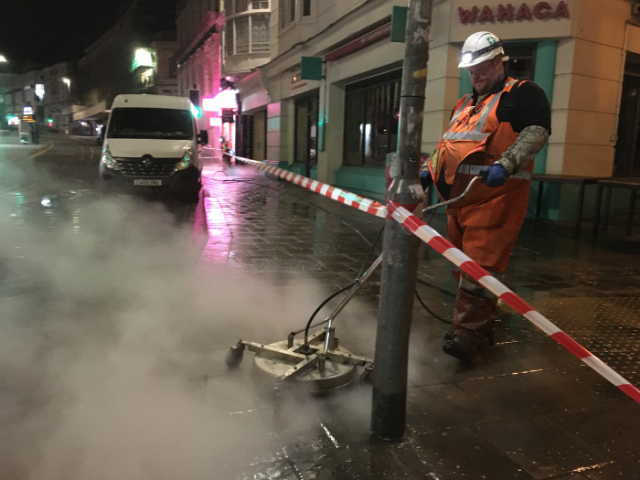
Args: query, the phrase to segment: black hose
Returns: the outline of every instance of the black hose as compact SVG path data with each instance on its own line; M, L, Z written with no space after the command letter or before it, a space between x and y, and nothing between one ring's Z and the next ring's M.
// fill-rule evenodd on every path
M359 283L359 280L355 280L354 282L331 295L321 303L313 313L306 325L304 333L305 340L303 346L308 346L308 335L310 327L315 317L324 306L335 297L348 290L354 286Z
M439 291L440 292L446 295L454 298L457 297L457 294L432 284L418 278L416 281L421 284L423 285Z
M415 295L422 306L427 312L438 320L448 325L452 325L454 323L441 317L436 314L431 310L429 308L421 298L419 295L417 290L415 290Z
M333 294L324 301L313 313L306 325L304 335L304 346L308 348L308 333L311 325L315 317L326 304L335 297L359 283L361 277L366 269L367 263L377 244L384 230L384 223L370 248L358 274L355 281L348 286Z

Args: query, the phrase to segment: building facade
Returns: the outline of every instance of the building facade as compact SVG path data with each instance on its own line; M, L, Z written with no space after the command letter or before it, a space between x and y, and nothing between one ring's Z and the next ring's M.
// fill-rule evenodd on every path
M45 112L44 103L45 95L44 72L40 70L33 70L25 73L12 75L5 77L4 81L6 86L4 90L4 113L8 125L18 127L18 122L27 118L29 122L34 121L39 123L42 128L44 125L44 116Z
M174 60L178 70L180 94L191 98L201 112L200 127L209 131L209 136L213 145L219 147L222 136L232 149L243 155L253 155L252 128L253 116L242 117L237 95L237 84L250 75L258 68L270 60L271 35L269 29L271 10L271 0L182 0L178 8L178 32L179 48Z
M79 91L81 107L71 109L74 121L83 126L88 125L93 135L98 133L98 126L107 120L113 98L119 94L177 92L177 82L175 72L171 67L171 58L176 47L175 0L133 0L123 12L122 16L111 29L85 50L85 55L78 63Z
M53 128L59 131L69 131L73 123L73 115L69 113L79 101L78 96L78 82L75 64L68 62L64 62L46 68L42 71L45 89L44 106L44 115L46 119L45 124L49 127Z
M12 112L10 116L7 107L7 102L10 98L5 95L13 89L13 79L16 74L4 73L0 73L0 129L8 129L10 125L10 118L11 116L11 123L14 123Z
M508 71L511 76L536 81L546 92L552 104L552 135L548 145L536 158L535 171L539 173L603 177L640 175L640 146L635 145L640 119L637 97L640 66L640 28L632 21L630 0L595 2L588 0L526 0L515 2L496 0L435 0L424 119L423 154L432 153L445 129L458 98L472 90L467 72L457 69L463 40L476 31L489 30L504 39L509 56ZM266 157L288 168L322 181L377 198L385 196L385 155L397 150L400 84L405 44L390 42L392 7L406 7L406 0L280 0L271 6L271 60L238 84L242 114L266 118L254 119L254 125L266 124ZM578 188L553 185L545 191L545 213L552 219L572 218ZM322 58L323 68L320 81L301 78L301 57ZM586 214L591 207L593 192L588 191Z

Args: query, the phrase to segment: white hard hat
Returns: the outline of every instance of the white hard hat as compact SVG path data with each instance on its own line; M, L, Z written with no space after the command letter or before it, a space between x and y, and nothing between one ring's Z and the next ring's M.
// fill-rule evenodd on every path
M507 61L508 59L502 46L502 42L495 34L485 31L475 33L468 37L463 46L459 68L464 68L471 67L492 59L499 55L503 55L503 61Z

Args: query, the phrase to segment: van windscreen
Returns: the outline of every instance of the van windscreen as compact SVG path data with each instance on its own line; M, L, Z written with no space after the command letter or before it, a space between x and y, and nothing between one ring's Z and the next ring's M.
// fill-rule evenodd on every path
M116 108L112 112L107 136L111 138L154 139L167 139L190 140L193 135L193 116L191 112L182 110L153 108Z

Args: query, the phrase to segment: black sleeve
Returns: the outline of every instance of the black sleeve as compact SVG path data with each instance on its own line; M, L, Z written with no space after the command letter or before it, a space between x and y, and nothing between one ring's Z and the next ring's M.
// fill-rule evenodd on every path
M522 83L507 95L503 95L499 104L497 113L499 121L505 121L511 123L512 127L516 133L520 133L525 128L533 125L545 127L551 133L551 111L549 102L545 93L538 85L533 82L528 81Z

